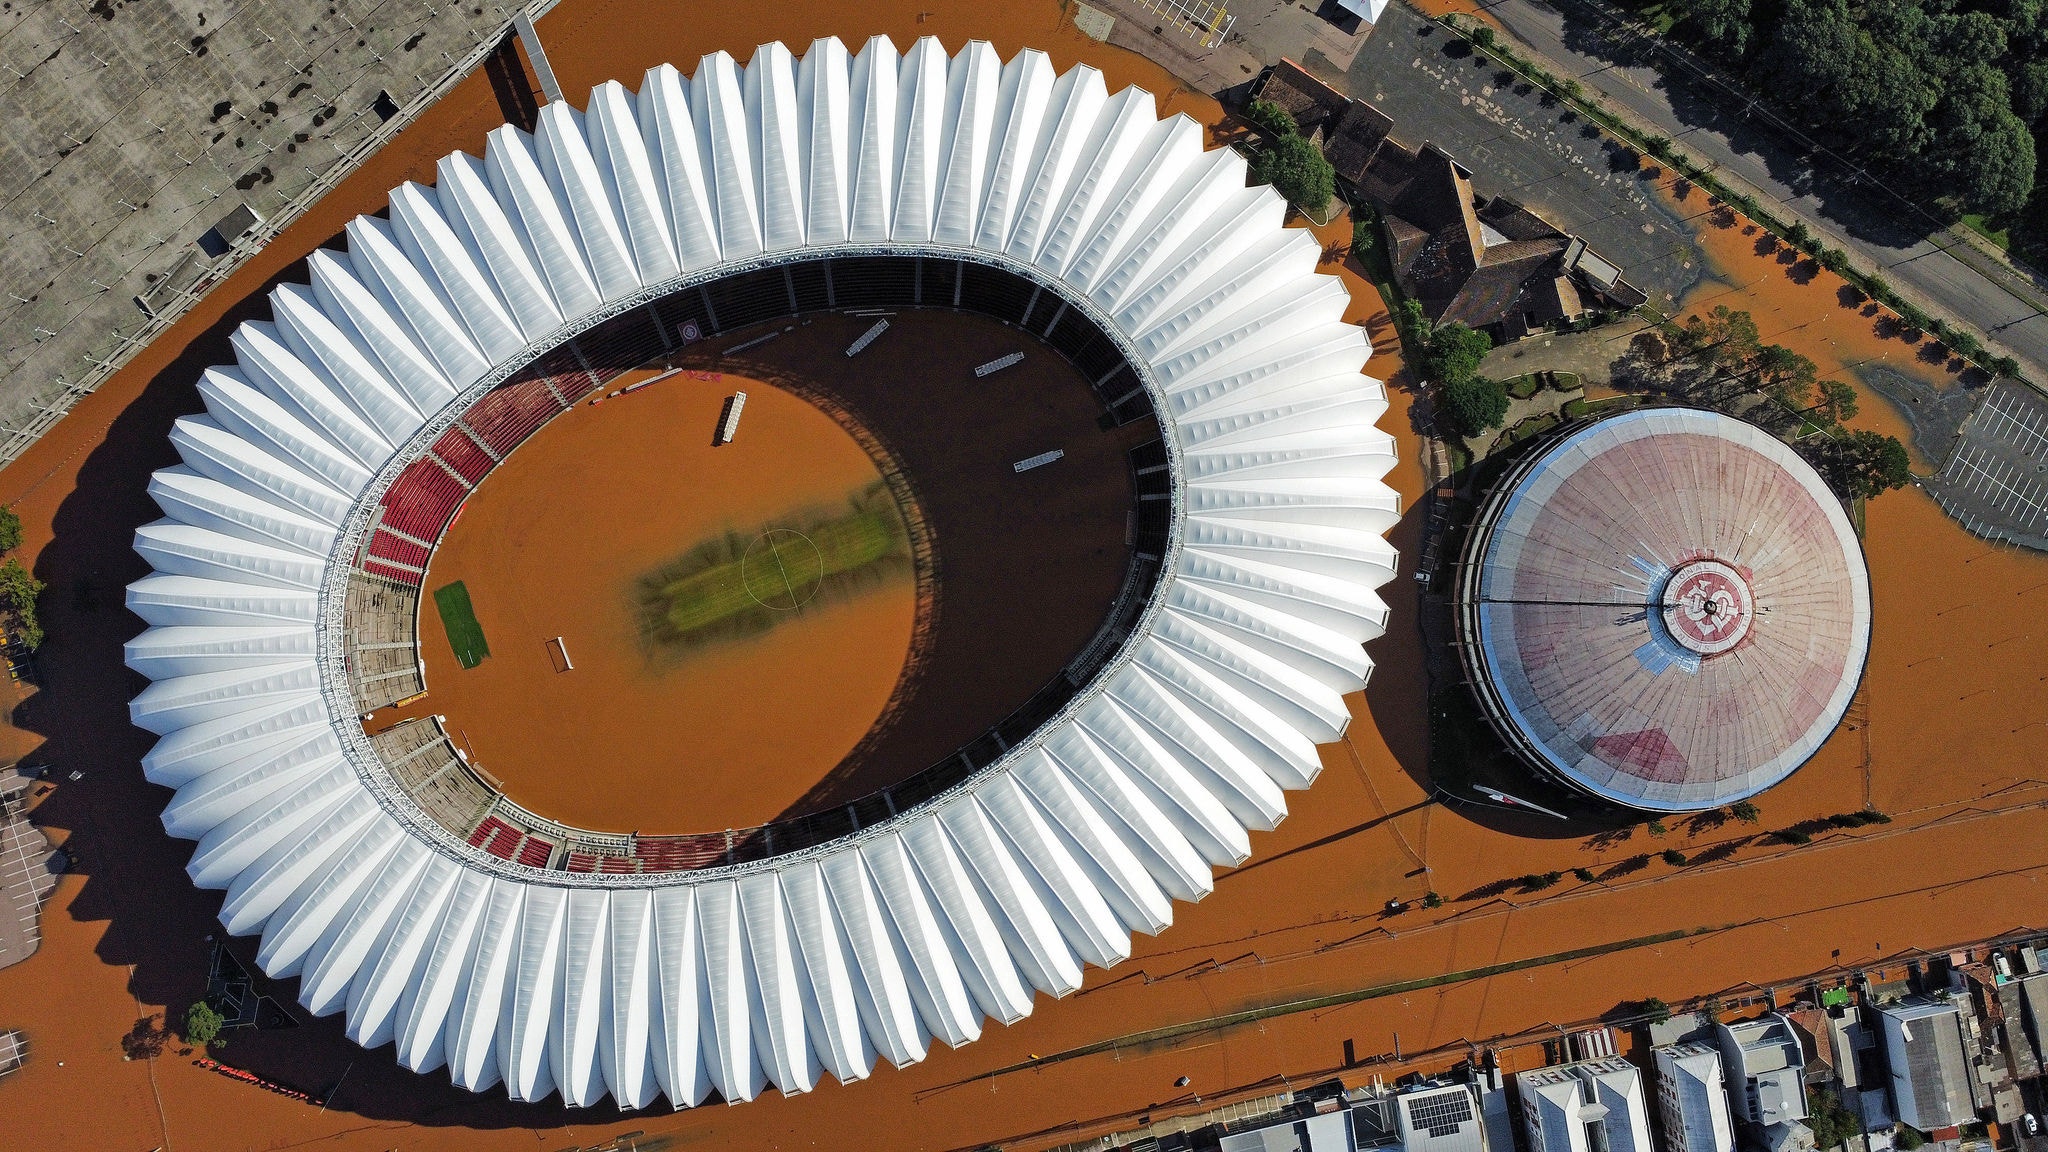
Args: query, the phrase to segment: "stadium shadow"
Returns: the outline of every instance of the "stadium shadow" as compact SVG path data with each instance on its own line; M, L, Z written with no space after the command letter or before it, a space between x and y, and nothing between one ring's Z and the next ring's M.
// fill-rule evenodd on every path
M121 409L80 467L77 483L54 514L52 542L39 555L34 573L49 586L40 606L49 637L37 657L45 687L17 709L12 721L45 741L29 761L50 765L56 788L34 809L37 824L66 832L71 871L84 879L67 910L75 920L106 924L95 950L102 963L130 969L129 989L142 1004L166 1004L171 1025L204 993L223 894L194 887L184 870L194 844L168 835L158 817L173 793L144 780L139 762L155 739L129 723L127 703L146 683L123 663L123 646L144 627L123 605L125 588L150 570L130 546L135 529L162 516L147 490L151 472L179 461L167 436L176 418L204 411L194 384L204 368L234 360L227 336L244 320L268 316L267 294L280 283L307 281L304 261L294 263L245 296L151 377L138 398ZM453 1087L444 1074L416 1075L398 1066L388 1046L368 1054L345 1038L340 1016L311 1020L297 1002L298 980L274 981L258 974L255 989L283 1007L301 1027L236 1033L219 1057L268 1081L322 1096L348 1073L342 1092L328 1110L431 1125L548 1127L590 1118L554 1104L523 1106L499 1093L476 1095ZM253 974L257 940L238 938L230 946ZM49 996L72 995L61 982L42 990Z
M1410 501L1403 519L1387 535L1402 559L1398 574L1380 590L1390 612L1385 634L1367 647L1375 666L1364 696L1364 705L1380 738L1412 781L1450 814L1500 833L1535 839L1579 838L1639 822L1626 814L1597 811L1519 771L1501 788L1568 815L1562 819L1506 808L1470 791L1471 781L1438 781L1431 769L1430 700L1438 686L1462 692L1449 613L1442 601L1448 596L1448 564L1435 590L1426 590L1414 577L1424 532L1422 501ZM1483 724L1474 711L1469 722Z

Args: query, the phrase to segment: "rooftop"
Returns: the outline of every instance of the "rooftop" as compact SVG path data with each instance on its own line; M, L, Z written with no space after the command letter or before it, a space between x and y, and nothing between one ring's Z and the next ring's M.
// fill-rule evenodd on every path
M1870 627L1869 589L1861 549L1845 512L1816 472L1776 438L1742 421L1693 409L1639 410L1580 428L1529 458L1497 486L1468 547L1460 610L1466 656L1486 710L1506 739L1544 770L1605 800L1647 810L1686 812L1726 804L1776 784L1806 760L1837 725L1860 681Z

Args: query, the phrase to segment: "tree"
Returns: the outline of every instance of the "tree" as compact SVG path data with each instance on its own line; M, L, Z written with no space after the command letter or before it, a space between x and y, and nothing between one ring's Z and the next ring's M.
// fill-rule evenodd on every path
M1252 166L1252 176L1255 181L1270 184L1297 209L1305 211L1323 208L1335 193L1334 169L1317 148L1305 138L1291 134L1280 138L1260 153Z
M1277 103L1261 99L1254 99L1244 109L1244 119L1261 132L1275 140L1298 134L1298 128L1291 114Z
M1682 326L1682 336L1689 357L1704 366L1735 368L1749 363L1761 350L1760 336L1753 318L1747 311L1732 310L1725 305L1717 305L1704 316L1696 314L1687 317Z
M1673 847L1662 851L1661 856L1666 863L1675 866L1684 866L1688 861L1687 855Z
M1492 337L1456 321L1432 327L1427 336L1424 363L1420 366L1426 378L1440 382L1448 382L1473 376L1482 360L1493 347Z
M1730 814L1736 820L1745 824L1755 825L1759 822L1760 816L1757 806L1748 800L1743 800L1731 805Z
M1661 819L1653 819L1648 822L1646 830L1651 837L1661 837L1667 834L1668 829Z
M1492 378L1470 373L1460 379L1449 381L1441 386L1445 413L1454 427L1468 437L1499 427L1505 418L1509 400L1504 383Z
M1898 1124L1895 1129L1893 1140L1894 1146L1902 1152L1911 1152L1924 1146L1927 1142L1926 1136L1918 1130L1908 1125Z
M1824 380L1817 385L1819 394L1817 402L1806 410L1821 424L1834 425L1855 417L1859 411L1858 396L1853 387L1840 381Z
M0 611L11 616L15 632L24 646L32 651L39 647L44 637L36 609L37 599L45 587L45 583L37 579L16 559L10 558L0 565Z
M1595 881L1595 874L1589 868L1583 867L1575 867L1572 871L1574 878L1583 883L1590 883Z
M1785 406L1796 410L1805 406L1811 396L1816 381L1817 367L1812 360L1783 346L1770 345L1760 348L1752 359L1751 373L1758 391Z
M12 509L0 507L0 553L11 551L20 545L22 538L22 525L19 517Z
M1856 1115L1844 1106L1836 1093L1826 1088L1815 1091L1809 1103L1809 1116L1807 1123L1813 1133L1816 1148L1823 1150L1842 1144L1848 1138L1862 1133L1863 1129Z
M1886 491L1903 487L1911 481L1910 458L1903 444L1895 437L1864 430L1854 430L1846 435L1828 440L1820 463L1822 470L1836 490L1846 496L1870 499Z
M2033 138L2025 123L2013 112L2008 83L1993 65L1980 63L1962 69L1951 83L1930 118L1936 147L1925 157L1926 168L1919 175L1936 196L1951 196L1967 210L1994 216L2016 212L2026 205L2035 179L2036 156Z
M1433 889L1426 892L1422 899L1422 906L1427 909L1434 909L1442 906L1444 902L1443 897Z
M1734 58L1739 58L1747 52L1752 34L1751 0L1696 0L1687 7L1684 22L1686 30L1696 34L1711 46Z
M225 1023L224 1017L203 1000L193 1003L188 1009L184 1020L183 1037L187 1043L203 1047L215 1043Z
M1668 1004L1660 998L1652 997L1637 1002L1635 1006L1648 1023L1655 1024L1665 1023L1670 1019L1671 1013Z
M2026 124L2038 129L2048 122L2048 59L2036 59L2021 65L2013 79L2011 93L2013 113Z

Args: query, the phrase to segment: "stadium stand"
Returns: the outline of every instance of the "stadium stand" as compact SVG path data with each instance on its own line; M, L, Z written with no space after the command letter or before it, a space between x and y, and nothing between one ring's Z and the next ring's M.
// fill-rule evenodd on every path
M380 529L372 533L367 557L381 561L380 569L404 569L404 575L390 577L417 586L432 550L420 543ZM387 570L379 574L391 575Z
M416 575L410 583L392 581L373 574L353 574L346 593L349 678L352 698L360 714L421 693L425 689L418 662L415 627L418 594Z
M430 450L431 454L460 475L473 487L496 466L497 461L462 427L456 426L445 432Z
M1113 340L1057 295L1012 272L972 261L904 256L840 257L742 273L629 310L550 352L478 398L387 490L360 564L366 630L355 628L358 594L350 589L352 672L363 667L355 693L364 710L423 691L415 652L418 591L434 547L472 488L527 437L617 376L681 348L690 324L701 338L821 309L948 307L979 313L1026 329L1073 364L1091 383L1109 427L1154 417L1149 395ZM499 792L461 760L435 720L410 721L373 738L384 761L433 819L471 844L501 859L584 874L685 871L753 860L826 843L938 796L997 759L1058 712L1108 661L1135 627L1157 581L1171 513L1170 465L1164 445L1155 439L1133 449L1132 561L1119 597L1096 637L1054 681L970 744L895 786L832 810L748 829L674 836L616 836L566 827L527 811ZM929 536L915 530L913 544L929 562Z
M470 491L440 465L428 459L415 460L404 469L383 496L381 518L383 524L418 540L436 541Z

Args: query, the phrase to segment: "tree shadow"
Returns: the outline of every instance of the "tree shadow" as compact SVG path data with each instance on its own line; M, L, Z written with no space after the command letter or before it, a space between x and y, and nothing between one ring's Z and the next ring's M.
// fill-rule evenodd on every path
M1455 901L1464 902L1497 898L1520 887L1521 883L1520 878L1508 878L1490 882L1472 889L1456 897Z
M1624 877L1643 870L1647 867L1651 858L1650 854L1645 853L1629 857L1610 866L1598 875L1599 880L1604 882Z

